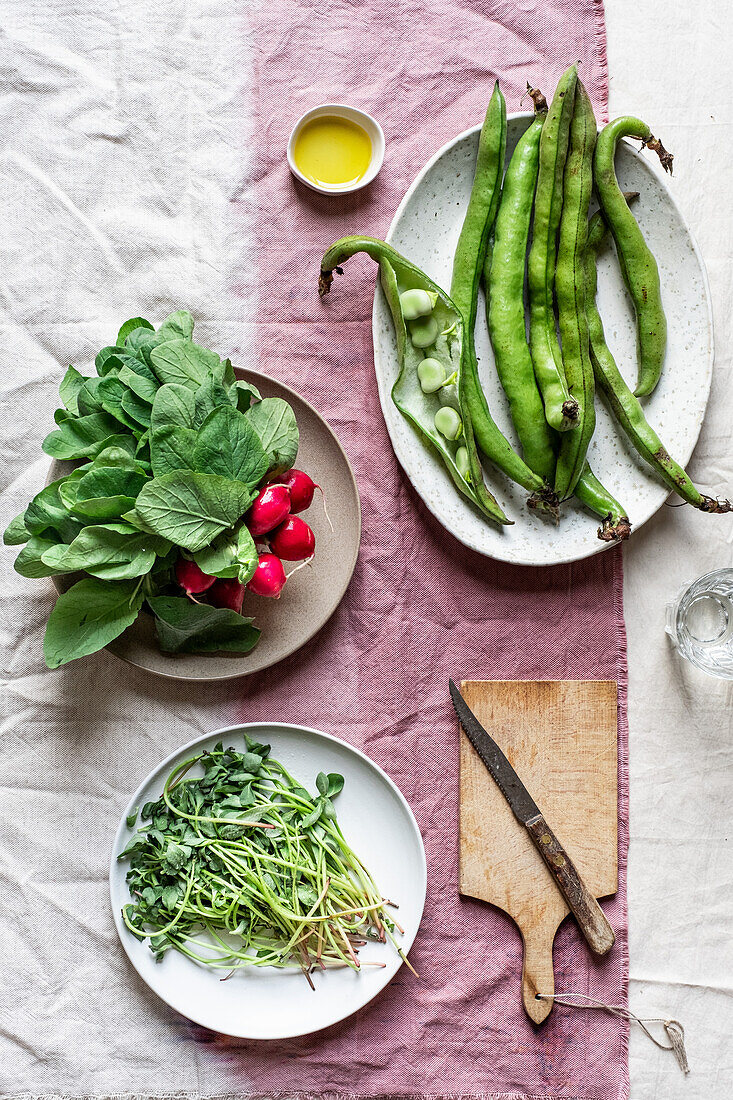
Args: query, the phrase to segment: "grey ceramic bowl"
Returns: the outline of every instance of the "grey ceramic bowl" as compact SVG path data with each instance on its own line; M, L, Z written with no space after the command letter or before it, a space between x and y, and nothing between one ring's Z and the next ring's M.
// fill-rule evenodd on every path
M236 368L236 375L256 385L263 397L282 397L293 406L300 432L300 445L296 465L307 472L323 489L334 531L328 526L319 492L304 517L316 535L316 552L312 564L298 571L288 582L281 598L276 600L246 595L242 614L253 616L262 633L257 646L248 654L162 654L158 647L152 616L143 611L133 625L106 648L116 656L134 666L166 678L200 681L226 680L260 671L287 657L309 641L330 618L343 597L354 570L360 545L361 511L356 483L348 458L329 425L312 406L289 387L265 375ZM73 467L72 463L53 461L46 483L66 475ZM53 578L57 591L63 591L78 579L78 575ZM296 563L285 563L287 572Z

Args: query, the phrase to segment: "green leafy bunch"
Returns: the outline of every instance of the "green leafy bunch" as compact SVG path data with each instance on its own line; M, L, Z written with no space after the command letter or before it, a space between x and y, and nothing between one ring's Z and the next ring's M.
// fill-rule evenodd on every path
M236 378L231 361L193 342L193 317L184 310L169 315L157 330L144 318L135 318L122 325L114 345L103 348L95 358L96 374L87 378L70 365L59 387L62 405L55 413L56 428L44 439L43 450L52 458L74 464L69 473L45 487L6 529L4 543L23 546L14 567L24 577L37 578L79 573L87 574L60 596L50 616L43 644L50 669L101 649L131 625L145 603L155 617L159 643L164 652L250 651L261 634L248 619L230 610L192 602L171 586L173 566L182 552L209 575L247 583L257 566L257 550L243 519L263 481L292 467L298 448L298 429L291 405L279 398L262 398L254 386Z
M392 933L400 928L385 912L386 903L364 866L348 845L338 825L332 800L341 792L345 781L339 773L318 774L314 796L270 756L270 747L246 738L246 752L219 743L209 752L199 753L176 766L167 778L161 797L142 806L142 824L117 859L130 863L127 878L132 901L123 908L124 923L135 936L148 942L158 961L172 948L204 965L233 971L248 966L300 967L308 979L313 969L346 966L359 970L358 948L366 939L391 940L402 955ZM137 811L126 819L129 829L136 827Z

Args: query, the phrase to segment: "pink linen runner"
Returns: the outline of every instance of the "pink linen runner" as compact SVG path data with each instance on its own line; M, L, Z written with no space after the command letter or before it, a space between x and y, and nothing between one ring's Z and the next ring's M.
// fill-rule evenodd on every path
M241 1095L535 1097L551 1100L614 1100L628 1096L627 1025L601 1012L556 1008L541 1029L532 1027L520 1002L521 943L517 928L500 911L457 895L457 730L448 695L448 678L609 678L619 680L620 815L619 894L604 906L618 939L606 961L593 961L573 921L564 922L555 944L556 989L580 991L611 1003L626 1003L628 970L626 888L628 806L625 642L621 552L612 550L574 566L536 570L494 563L461 547L425 510L396 463L380 411L372 362L370 319L375 267L357 258L325 304L315 294L319 260L326 246L348 231L384 236L400 198L421 165L445 140L482 119L495 77L500 78L510 111L517 109L528 78L550 93L566 64L577 59L600 118L606 116L607 92L604 22L600 0L551 0L547 3L410 0L326 0L320 5L292 0L259 0L249 9L247 35L256 56L255 157L259 271L242 273L243 288L258 274L262 289L257 321L261 369L296 387L328 418L353 462L363 507L363 542L354 580L339 610L310 647L243 686L242 718L294 721L321 728L363 749L395 779L417 815L429 859L426 913L412 955L420 980L403 967L392 985L354 1018L309 1038L275 1043L227 1043L212 1056ZM303 110L326 100L363 106L381 121L388 141L384 172L366 192L336 200L318 196L292 181L283 155L289 130Z

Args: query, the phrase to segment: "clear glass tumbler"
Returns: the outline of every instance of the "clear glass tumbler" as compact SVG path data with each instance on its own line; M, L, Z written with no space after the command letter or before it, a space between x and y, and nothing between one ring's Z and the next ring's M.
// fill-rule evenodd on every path
M666 630L680 654L701 670L718 678L733 679L733 569L721 569L704 575L687 587L666 608Z

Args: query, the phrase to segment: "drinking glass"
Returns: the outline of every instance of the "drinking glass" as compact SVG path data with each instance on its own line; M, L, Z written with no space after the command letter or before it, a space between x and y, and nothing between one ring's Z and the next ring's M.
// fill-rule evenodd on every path
M733 569L721 569L704 575L682 590L675 600L666 607L666 630L680 654L698 668L710 675L725 679L733 679Z

